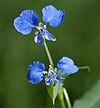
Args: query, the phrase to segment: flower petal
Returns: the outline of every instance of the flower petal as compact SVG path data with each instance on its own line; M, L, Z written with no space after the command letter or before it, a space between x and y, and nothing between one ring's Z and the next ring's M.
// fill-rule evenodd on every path
M49 73L48 73L45 79L46 86L47 84L48 86L52 84L53 83L61 83L65 78L61 76L57 75L57 73L55 72L51 73L53 74Z
M38 61L37 62L33 62L33 63L29 65L28 70L27 78L29 82L33 84L37 84L41 82L42 81L44 77L42 73L44 70L45 72L45 65L42 63Z
M14 21L14 26L17 31L25 35L30 33L32 31L32 27L29 27L29 24L28 26L26 21L25 23L25 19L24 21L21 17L17 17Z
M73 60L67 57L63 57L63 58L59 60L57 64L58 68L58 70L59 70L64 73L67 74L71 74L75 73L79 70L77 66L75 65L74 64Z
M50 32L43 28L44 29L40 29L42 30L37 32L36 31L34 39L35 43L39 44L40 45L44 45L45 39L49 40L56 41L56 39Z
M34 39L35 43L36 43L40 45L44 45L45 39L42 33L43 32L39 32L36 34L35 35Z
M45 38L48 40L56 41L56 39L49 31L45 30Z
M34 26L34 27L38 25L38 16L36 12L32 10L25 10L21 12L20 16Z
M52 26L53 27L59 26L63 21L64 19L64 14L65 16L64 10L57 10L54 6L50 5L48 6L47 6L42 9L42 13L43 15L42 19L46 25L47 24L48 24Z
M30 33L35 26L37 26L38 22L38 16L35 11L29 10L25 10L23 11L22 11L19 17L15 18L14 22L14 26L17 31L25 35Z
M49 86L52 84L51 78L47 77L46 76L45 81L46 85Z

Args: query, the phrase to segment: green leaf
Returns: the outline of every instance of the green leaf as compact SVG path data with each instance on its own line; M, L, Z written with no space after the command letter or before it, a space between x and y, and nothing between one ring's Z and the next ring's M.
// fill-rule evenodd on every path
M50 96L52 100L54 106L55 104L55 100L58 95L60 91L61 89L62 91L62 84L61 83L59 84L53 84L49 86L47 86L47 89Z
M87 92L86 92L82 98L78 100L75 101L74 106L73 108L100 108L100 80L92 87L94 88L92 88Z

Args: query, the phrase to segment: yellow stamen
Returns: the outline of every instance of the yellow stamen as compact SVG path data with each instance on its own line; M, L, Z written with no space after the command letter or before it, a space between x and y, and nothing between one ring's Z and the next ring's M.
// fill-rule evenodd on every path
M45 74L48 72L44 71L41 73Z
M49 68L53 68L52 65L49 65Z
M45 30L46 29L46 25L44 25Z
M55 68L54 71L57 71L57 68Z

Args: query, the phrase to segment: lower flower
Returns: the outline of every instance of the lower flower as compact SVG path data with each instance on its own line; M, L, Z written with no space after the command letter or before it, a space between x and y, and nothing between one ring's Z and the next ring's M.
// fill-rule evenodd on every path
M51 85L53 83L63 83L61 82L65 79L66 75L70 74L74 74L75 73L79 70L77 66L75 65L74 64L73 60L67 57L61 57L63 58L59 60L57 64L57 68L53 68L50 64L48 71L45 70L45 65L42 63L38 61L34 62L33 63L29 65L28 70L27 78L29 82L33 84L37 84L40 83L44 78L46 85L49 85L47 86Z

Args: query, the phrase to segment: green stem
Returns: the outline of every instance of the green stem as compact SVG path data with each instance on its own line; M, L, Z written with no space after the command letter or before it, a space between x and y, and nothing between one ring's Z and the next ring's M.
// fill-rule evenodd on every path
M65 88L63 88L63 92L68 106L68 108L72 108L71 105L69 97L67 92Z
M58 95L62 108L66 108L64 99L63 90L63 85Z
M82 66L84 67L79 67L79 69L87 69L90 73L91 70L89 66Z
M47 46L46 42L45 41L44 45L46 52L47 55L50 63L50 65L54 66L53 65L53 61L51 57L50 52Z
M61 102L62 106L62 108L65 108L64 98L63 97L63 92L65 97L65 98L68 105L68 108L72 108L71 105L68 95L68 94L65 88L64 89L63 86L61 91L63 91L59 93L59 98ZM51 66L52 65L53 67L53 60L52 59L48 48L46 42L44 44L45 50L49 60Z

